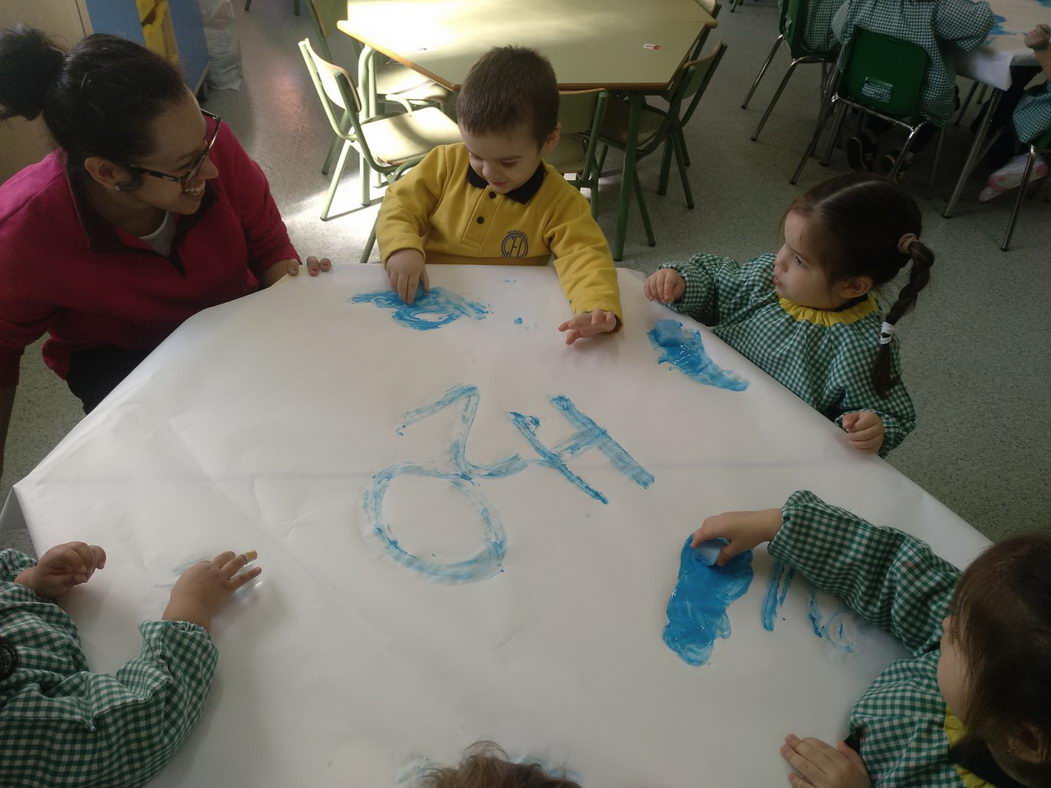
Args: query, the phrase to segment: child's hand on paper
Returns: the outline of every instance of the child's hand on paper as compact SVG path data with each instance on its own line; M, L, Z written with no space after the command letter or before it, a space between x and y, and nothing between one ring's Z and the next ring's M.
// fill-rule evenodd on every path
M227 551L210 560L198 561L182 574L172 589L169 603L162 616L166 620L187 621L209 629L212 617L236 590L259 575L262 570L258 566L242 573L241 571L257 557L255 550L236 555L231 551Z
M559 327L559 331L566 332L566 345L572 345L577 339L592 337L597 335L614 331L618 324L618 318L611 312L600 309L589 312L585 312L577 315L570 320L563 322Z
M685 291L685 279L677 270L666 268L657 271L649 276L644 282L644 294L650 301L659 301L666 304L677 302L683 295Z
M728 512L706 518L702 525L693 535L691 546L695 548L702 543L717 538L726 538L730 542L722 549L716 562L717 566L723 566L733 557L762 543L772 540L782 525L781 510L776 508L758 511Z
M875 413L871 411L860 411L845 414L842 419L843 429L847 432L851 447L865 454L873 454L878 453L883 443L885 435L885 429L881 418Z
M96 569L102 569L106 562L106 554L101 547L80 542L70 542L53 547L40 558L36 566L23 571L15 578L15 582L26 586L40 597L48 599L54 599L77 585L87 582Z
M859 755L843 741L834 746L815 738L800 739L793 734L788 734L779 754L796 770L788 777L792 786L811 786L815 788L870 788L871 782L863 762Z
M418 285L422 283L424 291L429 291L429 280L423 255L416 249L401 249L390 255L385 264L385 268L391 289L397 293L404 303L411 304L415 301Z

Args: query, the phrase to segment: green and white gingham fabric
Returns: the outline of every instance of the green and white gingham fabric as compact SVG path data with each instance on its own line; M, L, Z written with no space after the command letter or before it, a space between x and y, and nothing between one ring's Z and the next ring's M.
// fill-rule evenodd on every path
M825 52L834 53L839 47L839 43L831 28L832 18L844 0L808 0L807 17L804 38L807 47L816 52ZM779 5L780 10L786 0L780 0Z
M1019 141L1028 144L1044 134L1051 129L1051 79L1027 91L1018 104L1013 114L1012 119Z
M833 17L832 28L840 42L847 43L856 26L915 43L926 51L930 60L919 108L922 115L940 126L946 122L957 106L954 56L957 51L970 51L982 46L995 21L989 4L983 0L846 0Z
M169 621L144 622L140 627L143 639L142 653L112 675L89 672L74 621L55 603L41 598L26 587L12 582L19 572L35 564L34 560L14 550L0 551L0 632L18 648L19 666L13 675L0 682L0 785L24 788L67 786L139 786L156 774L179 748L199 718L217 662L217 651L207 631L193 623Z
M731 258L700 254L683 263L671 263L660 266L677 270L686 280L686 289L680 301L667 305L711 327L714 333L818 411L841 426L842 415L863 409L877 413L885 425L885 440L880 452L883 457L915 428L915 411L902 381L896 344L891 345L892 367L900 381L891 388L886 399L880 398L871 382L871 370L878 348L883 315L878 307L854 322L820 325L791 316L782 305L772 282L774 254L762 255L742 266Z
M804 491L794 493L782 508L783 526L769 545L769 554L805 575L816 587L840 598L854 612L902 642L913 657L894 661L883 671L855 705L848 718L851 733L860 735L860 754L875 785L897 788L958 788L965 784L948 758L949 741L944 729L946 708L936 677L942 627L960 571L932 553L928 545L895 529L873 525Z

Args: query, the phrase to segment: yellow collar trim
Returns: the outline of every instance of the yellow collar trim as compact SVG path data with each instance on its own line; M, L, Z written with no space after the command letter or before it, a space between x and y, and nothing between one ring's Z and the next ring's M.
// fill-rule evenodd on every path
M837 324L851 324L865 317L878 309L878 304L873 294L869 293L866 299L847 309L841 311L817 309L800 305L783 297L779 297L779 303L786 313L797 320L823 326L831 326Z
M947 709L943 725L950 748L956 744L966 733L965 727L960 719ZM954 764L957 773L966 788L996 788L992 784L978 777L959 764Z

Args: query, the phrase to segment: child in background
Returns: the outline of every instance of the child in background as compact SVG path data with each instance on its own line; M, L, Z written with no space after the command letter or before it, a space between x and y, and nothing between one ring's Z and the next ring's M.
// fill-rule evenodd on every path
M1013 135L1017 142L1028 145L1051 129L1051 26L1039 25L1027 33L1024 40L1026 46L1033 50L1047 81L1027 91L1021 98L1012 114ZM1013 157L989 176L987 185L979 195L979 200L984 202L1020 185L1028 156L1028 152ZM1031 178L1037 179L1047 174L1047 163L1038 155L1034 162Z
M208 631L214 614L236 589L258 576L262 569L241 570L256 557L254 552L238 555L228 552L193 565L176 581L161 620L142 623L143 652L112 675L90 672L72 619L52 600L87 580L107 563L105 552L98 546L73 541L49 549L38 562L14 550L0 551L0 737L0 786L138 786L153 777L182 745L200 716L217 661L217 653Z
M579 338L615 331L622 320L617 276L604 234L591 216L587 200L541 157L559 144L557 80L549 62L534 50L516 47L493 48L471 68L457 99L457 118L464 143L437 147L403 178L388 188L377 221L376 234L391 287L407 303L414 302L418 284L429 290L426 263L546 264L550 255L575 317L559 325L569 345Z
M736 554L769 540L769 555L804 574L818 588L835 595L860 616L900 640L913 656L891 663L854 706L849 717L848 739L834 747L817 739L788 735L780 752L794 769L791 784L820 788L848 788L874 785L934 788L1051 786L1051 536L1045 534L1016 537L987 548L963 573L933 554L927 545L895 529L874 526L805 492L796 492L780 509L724 513L707 519L694 535L693 545L719 537L729 540L717 560L720 566Z
M466 750L460 764L456 767L441 767L429 769L417 784L418 788L580 788L579 784L567 779L549 776L540 765L535 763L523 764L510 761L505 751L493 742L481 740Z
M918 239L923 227L920 212L912 198L891 182L873 175L851 173L821 183L792 202L783 218L784 245L776 255L764 254L742 266L731 258L700 254L685 263L666 263L645 281L645 295L712 327L714 333L846 431L852 448L884 456L915 428L913 405L900 379L898 352L892 341L897 322L914 304L918 294L928 282L935 255ZM890 281L911 261L910 278L885 318L871 290Z

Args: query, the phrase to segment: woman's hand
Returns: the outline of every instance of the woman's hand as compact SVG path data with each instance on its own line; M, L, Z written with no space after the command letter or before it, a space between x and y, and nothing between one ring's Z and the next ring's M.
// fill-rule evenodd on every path
M677 302L684 294L686 285L684 277L675 269L665 268L657 271L649 276L644 282L644 294L650 301L659 301L666 304Z
M793 734L788 734L779 754L796 770L788 777L792 786L811 786L815 788L870 788L871 782L863 762L859 755L845 743L841 742L834 747L821 740L813 738L800 739Z
M728 512L706 518L701 526L693 535L691 546L696 547L702 543L717 538L726 538L730 542L722 549L716 562L717 566L723 566L733 557L762 543L772 540L782 525L781 511L777 508L757 511Z
M850 446L861 453L866 454L874 454L878 453L884 441L885 435L885 430L882 420L874 411L858 411L845 414L842 419L842 427L848 434Z
M592 337L597 335L614 331L618 324L618 318L611 312L600 309L589 312L584 312L561 324L558 329L561 332L566 332L566 344L571 345L579 339Z
M80 542L70 542L53 547L40 558L36 566L23 571L15 578L15 582L26 586L40 597L48 599L54 599L77 585L86 583L96 569L102 569L106 562L106 554L101 547Z
M210 630L212 617L236 590L259 575L262 570L258 566L246 572L240 572L257 557L255 550L236 555L231 550L220 554L213 559L198 562L185 571L172 588L169 603L162 616L163 620L189 621Z
M411 304L415 301L418 286L422 283L425 292L429 290L429 280L423 255L416 249L401 249L391 254L387 259L385 267L391 289L396 292L404 303Z

